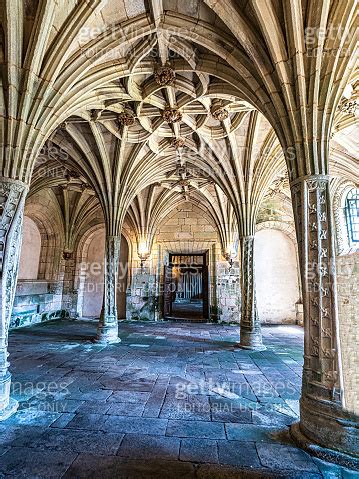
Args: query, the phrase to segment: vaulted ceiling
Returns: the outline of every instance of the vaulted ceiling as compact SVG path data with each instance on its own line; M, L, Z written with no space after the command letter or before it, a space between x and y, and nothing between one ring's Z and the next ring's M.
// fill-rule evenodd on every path
M100 206L110 233L116 232L126 218L136 230L139 237L145 235L150 243L157 225L169 211L183 201L193 201L212 216L225 246L237 220L241 234L252 232L263 201L282 184L282 194L289 198L288 179L311 170L321 172L326 170L325 160L310 145L304 154L306 139L318 134L330 140L330 168L333 175L358 183L358 128L356 103L359 89L357 62L354 56L355 36L342 34L354 31L355 2L296 0L292 2L270 1L153 0L149 1L63 0L52 2L29 0L0 0L1 54L4 69L1 100L2 122L2 170L4 176L13 176L31 183L31 194L51 187L65 215L77 210L85 218ZM312 25L325 28L333 22L339 30L328 39L335 54L304 59L302 35ZM288 160L288 148L296 148L295 162ZM316 37L312 46L324 50L330 44L321 44ZM301 131L297 130L296 122L302 123Z

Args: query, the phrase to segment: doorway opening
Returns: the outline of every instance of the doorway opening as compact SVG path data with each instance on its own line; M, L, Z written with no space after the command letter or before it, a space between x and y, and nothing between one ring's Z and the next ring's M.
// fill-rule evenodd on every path
M208 253L188 254L169 253L169 265L165 266L164 277L164 319L172 319L190 321L205 321L208 317Z

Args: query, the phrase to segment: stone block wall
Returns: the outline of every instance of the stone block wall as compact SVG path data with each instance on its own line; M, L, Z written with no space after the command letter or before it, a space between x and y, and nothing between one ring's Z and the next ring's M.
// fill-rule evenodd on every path
M140 320L155 321L157 318L156 313L158 309L158 298L156 295L156 276L152 273L150 268L134 268L132 271L132 281L130 286L127 291L127 296L126 319L129 320Z
M234 262L232 268L229 268L229 264L224 260L216 262L216 275L215 279L216 283L217 309L217 319L219 322L232 323L240 323L241 294L240 275L239 261Z
M17 286L13 309L10 324L11 329L50 320L59 319L69 317L68 313L62 306L62 282L51 282L39 280L19 280Z
M344 380L344 392L347 409L359 415L359 253L337 257L338 306L339 312L339 317L340 337L342 361Z
M157 233L153 246L150 258L141 272L139 257L135 254L132 263L131 275L132 281L127 293L127 319L136 319L155 320L162 319L163 281L164 265L168 263L169 253L203 253L208 251L209 291L210 321L228 322L239 322L240 316L240 302L239 263L235 262L230 273L228 264L222 257L220 244L215 225L204 211L191 203L183 203L172 211L164 220Z

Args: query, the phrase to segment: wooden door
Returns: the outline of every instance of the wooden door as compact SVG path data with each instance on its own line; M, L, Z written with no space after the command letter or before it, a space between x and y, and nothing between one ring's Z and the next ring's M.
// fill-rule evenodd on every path
M205 319L209 319L209 281L208 266L204 265L202 269L202 276L203 306L203 316Z
M171 315L172 311L172 307L173 287L174 289L172 274L172 266L165 266L164 269L164 293L163 310L163 314L164 318L165 318Z

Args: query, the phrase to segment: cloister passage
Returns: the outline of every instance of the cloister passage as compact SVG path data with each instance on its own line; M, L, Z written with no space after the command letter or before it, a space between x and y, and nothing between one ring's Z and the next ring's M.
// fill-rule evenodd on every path
M310 479L355 477L359 470L359 317L358 313L359 209L359 75L356 0L0 0L0 478L97 477L261 477Z
M312 478L347 477L345 470L313 458L296 446L289 434L289 425L298 420L303 350L303 329L298 326L275 326L262 328L267 350L260 352L244 351L238 347L238 328L233 326L166 322L162 323L134 322L120 323L122 343L103 347L92 342L97 327L94 321L61 321L19 329L9 337L13 368L12 395L20 401L19 412L0 426L0 470L4 477L240 477L308 477Z

